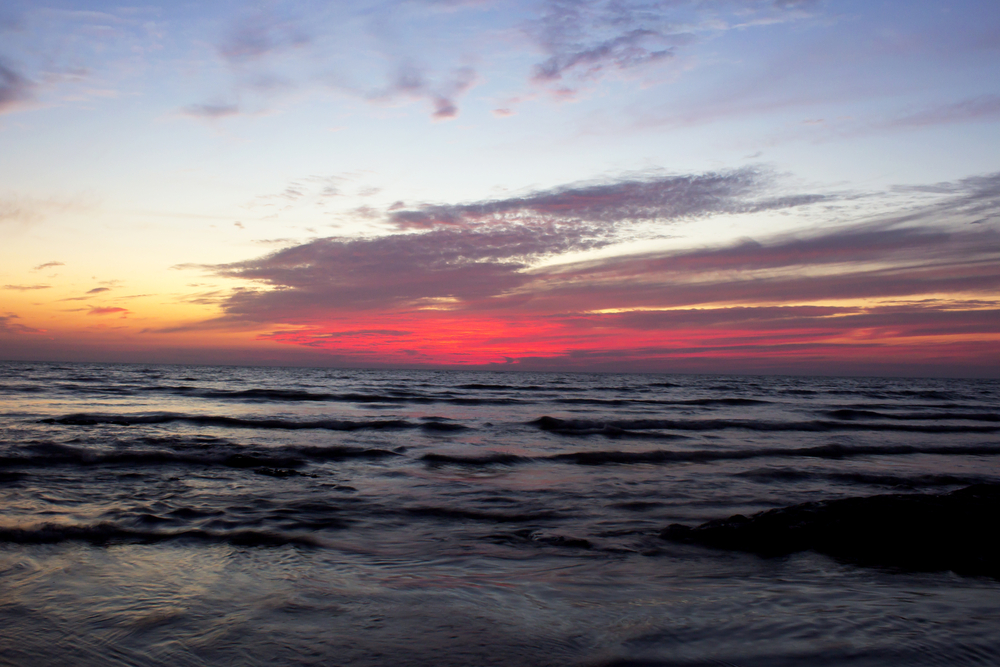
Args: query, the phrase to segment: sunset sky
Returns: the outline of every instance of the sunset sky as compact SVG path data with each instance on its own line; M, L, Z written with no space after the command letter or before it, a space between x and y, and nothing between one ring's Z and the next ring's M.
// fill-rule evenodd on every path
M993 0L433 0L116 3L92 1L1 0L0 19L0 359L676 372L1000 376L1000 3Z

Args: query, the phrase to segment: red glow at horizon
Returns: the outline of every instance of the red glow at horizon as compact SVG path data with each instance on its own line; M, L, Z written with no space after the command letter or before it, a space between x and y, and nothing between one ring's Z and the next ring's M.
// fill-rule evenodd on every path
M759 364L808 362L899 363L967 362L995 347L994 337L975 334L923 335L914 326L855 329L817 326L774 328L745 326L681 327L651 330L622 327L609 318L595 317L599 321L584 328L568 317L473 317L458 314L417 312L412 314L366 318L363 328L349 328L342 321L262 334L257 339L306 347L373 364L406 364L459 366L510 365L528 361L561 363L571 365L606 362L633 366L647 362L712 360L720 363L752 360Z

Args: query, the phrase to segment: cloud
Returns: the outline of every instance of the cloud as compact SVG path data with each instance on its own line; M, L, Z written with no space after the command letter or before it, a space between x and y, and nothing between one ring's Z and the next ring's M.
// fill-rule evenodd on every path
M962 122L979 121L994 121L1000 118L1000 95L982 95L977 97L947 104L931 107L915 113L904 115L889 121L887 125L898 127L918 127Z
M33 99L37 85L0 60L0 114L16 110L25 103Z
M995 225L962 223L972 218L991 220L1000 210L1000 175L985 175L925 187L934 197L875 219L847 223L832 210L830 223L786 234L711 246L614 255L586 261L541 264L541 259L615 244L633 220L764 209L776 202L812 201L811 196L769 197L768 180L751 171L567 187L496 202L436 207L434 221L450 213L452 223L378 237L318 239L243 262L204 267L219 276L247 281L251 286L213 296L221 309L220 317L175 330L279 327L258 336L263 340L328 351L351 363L446 364L507 363L508 357L523 367L610 367L654 358L773 359L830 359L876 355L904 363L907 356L982 354L1000 335L1000 232Z
M263 109L271 106L274 99L321 86L377 104L393 104L420 101L430 104L433 120L448 120L459 114L458 100L481 78L470 64L478 59L476 55L449 49L455 19L452 15L460 8L483 10L474 3L432 3L397 1L377 10L349 4L333 5L312 12L308 20L292 15L282 15L282 6L273 4L268 11L254 11L238 18L216 47L228 67L237 91ZM195 105L186 109L187 115L219 117L223 114L207 114L220 105ZM342 71L345 62L362 62ZM382 79L386 82L381 86L371 83ZM313 38L321 33L324 39Z
M0 334L36 334L45 333L45 330L33 328L13 321L19 319L17 315L9 313L6 315L0 315Z
M50 261L39 265L34 267L31 271L39 271L48 268L53 268L59 266L64 266L63 262L54 261Z
M119 307L94 307L92 306L87 314L88 315L98 316L116 314L121 313L123 317L127 316L130 312L129 310Z
M110 288L104 287L98 287L87 291L86 294L96 294L104 292L110 291Z
M479 231L444 229L418 234L401 234L365 239L320 239L279 251L257 260L211 267L218 275L252 280L276 286L275 290L242 290L229 297L223 308L228 318L252 321L280 321L290 316L310 316L318 308L361 310L439 304L487 298L519 287L529 279L523 272L528 260L545 254L597 247L609 241L592 237L585 231L511 226Z
M563 50L535 67L532 79L538 82L548 82L562 79L564 74L572 70L584 70L586 76L593 77L606 67L611 66L622 70L669 58L674 56L674 47L652 50L645 45L650 42L662 41L664 36L656 31L636 29L605 41L587 46L581 50Z
M34 290L47 289L51 288L51 285L40 284L32 285L17 285L9 284L4 286L4 289L22 291L29 291Z
M20 195L0 197L0 224L7 223L15 223L28 224L40 222L54 214L74 214L96 208L97 202L90 197L81 195L73 197L55 197L39 198Z
M534 306L537 310L594 311L618 309L641 310L694 307L714 307L762 303L805 303L910 297L929 294L990 294L1000 291L1000 235L993 229L957 231L941 227L895 227L893 222L880 221L820 233L775 238L760 242L747 241L736 245L668 253L623 256L595 262L540 269L533 272L544 289L535 293Z
M378 104L424 103L435 121L457 117L463 96L481 81L508 79L500 70L502 63L530 58L521 81L505 84L531 89L499 94L512 102L499 105L501 115L513 113L514 100L535 96L540 86L558 99L574 98L579 87L595 85L607 76L641 74L647 78L657 65L673 60L681 50L727 30L800 19L809 15L806 2L775 3L770 0L727 2L620 0L535 0L512 12L491 2L439 2L432 0L391 0L379 6L351 3L330 3L312 8L306 19L290 3L269 3L267 10L249 10L236 17L216 40L215 49L224 64L241 107L275 108L274 100L298 101L323 88ZM221 118L212 111L235 111L235 105L208 104L186 107L186 116Z
M678 32L676 23L671 16L684 8L675 3L665 3L661 6L633 0L549 0L540 18L529 31L548 57L533 66L530 79L535 83L550 84L560 82L567 76L579 81L597 80L610 71L626 71L673 58L677 47L696 40L690 32ZM571 97L575 92L574 87L559 83L556 96Z
M390 222L403 229L426 229L443 226L468 227L486 222L527 221L559 221L576 220L594 223L614 224L625 221L674 220L718 213L739 213L791 207L822 201L822 195L804 195L768 198L763 196L771 180L770 175L760 169L746 168L733 171L695 175L661 176L588 185L572 185L506 199L453 205L428 205L415 209L393 211L389 217Z
M368 94L370 100L386 102L401 99L426 100L433 106L432 117L437 120L445 120L455 118L458 114L457 98L474 86L478 79L476 71L468 66L456 68L445 79L435 82L429 80L426 72L411 61L404 61L398 65L396 72L389 85L381 90Z
M993 94L987 94L956 101L929 105L915 111L902 111L879 118L847 118L828 123L816 123L815 126L824 128L820 136L826 139L851 138L895 130L911 130L944 125L980 122L995 122L1000 119L1000 96Z
M235 293L224 301L225 319L247 321L281 321L308 316L320 309L367 310L382 308L453 308L474 303L487 304L506 299L520 299L519 292L539 279L529 269L543 258L605 247L619 242L628 222L654 220L666 221L710 214L785 208L819 200L817 196L767 197L771 178L757 170L745 169L727 173L664 177L560 188L503 200L465 204L427 206L419 209L390 211L389 220L400 227L426 230L369 238L323 238L281 250L255 260L207 267L218 275L272 285L270 290L245 289Z
M218 46L219 53L231 63L240 65L257 60L269 54L303 46L311 43L311 38L299 22L292 20L282 20L264 12L241 17Z
M538 20L527 30L547 57L532 67L531 82L544 85L557 84L554 92L558 98L574 97L576 85L600 79L609 73L636 70L674 59L680 49L693 45L724 31L797 20L811 16L809 9L818 4L809 0L746 1L741 3L677 1L655 3L644 0L548 0ZM574 82L567 84L561 81L568 78Z
M240 115L241 111L239 106L235 104L218 103L220 104L193 104L182 108L179 112L183 115L195 118L209 119L211 120L233 116Z

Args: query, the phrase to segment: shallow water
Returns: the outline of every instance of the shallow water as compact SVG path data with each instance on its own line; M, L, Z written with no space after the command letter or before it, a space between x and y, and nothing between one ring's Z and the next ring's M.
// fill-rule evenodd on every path
M944 492L975 482L1000 482L1000 381L508 373L0 363L0 664L85 664L772 665L975 665L1000 663L1000 584L994 580L860 568L810 553L770 559L663 542L657 533L670 522L692 523L811 500L892 492Z

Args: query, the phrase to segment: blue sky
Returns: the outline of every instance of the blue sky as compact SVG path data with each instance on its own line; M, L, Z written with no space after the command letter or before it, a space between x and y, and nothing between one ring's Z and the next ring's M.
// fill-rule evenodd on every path
M11 357L387 365L409 364L817 372L835 372L840 351L856 360L853 371L965 374L985 372L975 358L998 350L996 279L1000 125L1000 5L994 2L900 2L632 0L180 3L127 6L101 2L7 2L0 9L0 284L0 332ZM731 326L729 346L763 345L752 315L705 329L649 328L655 312L743 308L840 308L870 315L895 312L898 322L843 329L849 311L819 311L788 329L815 337L732 352L715 344L694 352L690 340L713 340L720 327ZM773 262L692 273L642 273L633 267L748 246L788 249L798 242L843 249L835 260L798 259L780 271L826 282L791 299L777 287ZM895 276L906 270L910 281L886 293L846 288L848 276ZM576 276L586 294L606 290L609 298L593 309L565 291L555 274ZM959 311L978 323L914 334L900 323L956 318ZM705 301L674 298L692 284L719 283ZM610 316L605 339L568 323ZM844 243L893 238L878 256ZM471 292L451 284L474 273L483 286ZM914 238L931 244L914 256Z

